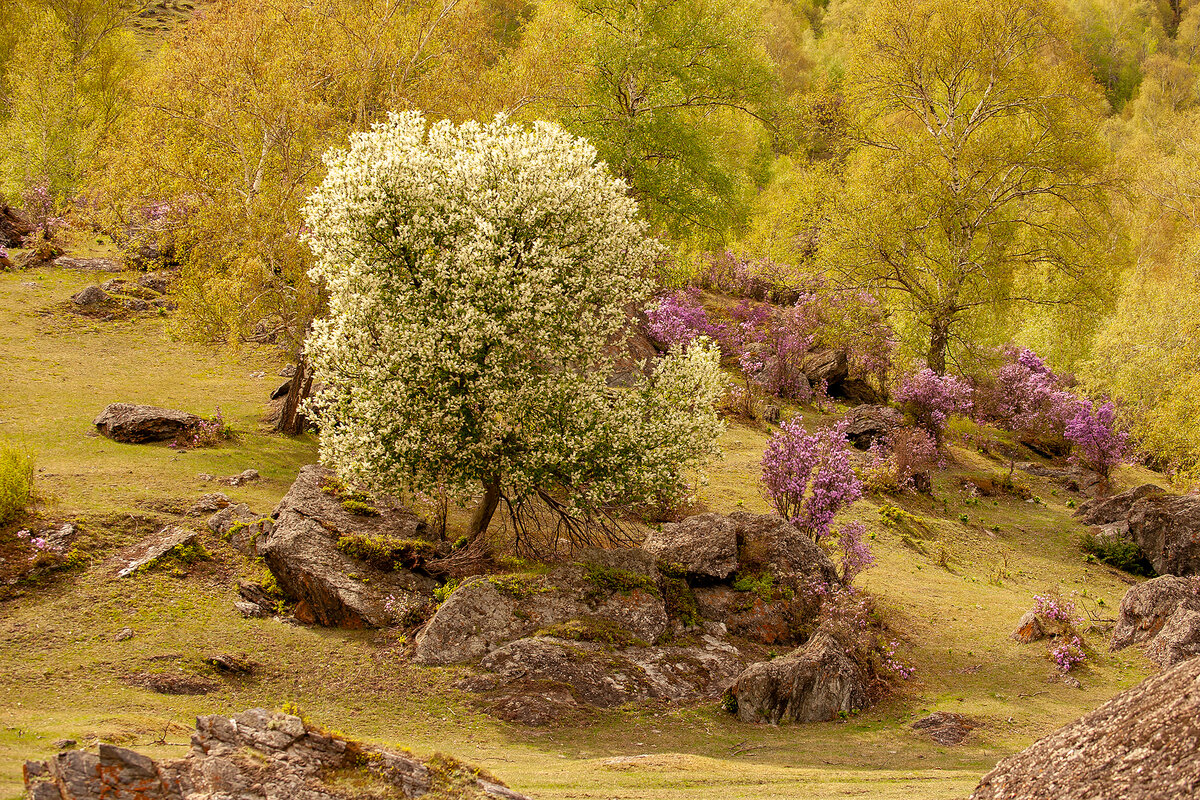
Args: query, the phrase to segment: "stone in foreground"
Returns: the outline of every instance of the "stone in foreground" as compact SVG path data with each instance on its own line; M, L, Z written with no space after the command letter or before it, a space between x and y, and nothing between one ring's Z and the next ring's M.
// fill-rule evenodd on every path
M783 657L751 665L737 679L730 690L737 702L737 714L740 721L776 724L798 722L818 722L832 720L840 714L849 713L866 707L870 700L865 677L834 637L824 632L818 632L806 645Z
M981 780L970 800L1161 800L1200 797L1200 659L1192 658L1124 692L1097 709L1015 755L1006 758Z
M24 767L24 778L29 800L215 800L222 798L241 800L348 800L379 797L502 798L509 800L529 800L523 795L504 787L497 779L443 756L430 765L414 757L346 739L307 725L300 717L254 708L231 717L212 715L198 718L189 753L181 759L158 762L135 751L103 743L96 754L81 750L59 753L46 762L28 761Z
M101 434L116 441L127 443L139 443L168 440L183 435L190 434L197 430L202 420L196 415L181 411L131 403L112 403L92 422Z

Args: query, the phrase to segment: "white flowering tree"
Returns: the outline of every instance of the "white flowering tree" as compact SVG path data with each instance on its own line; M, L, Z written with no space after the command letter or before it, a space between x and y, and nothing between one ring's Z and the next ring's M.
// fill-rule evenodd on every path
M621 506L678 501L689 491L687 476L713 454L720 425L712 406L721 389L717 351L703 342L663 358L651 376L630 390L606 386L612 364L605 351L628 325L624 308L648 294L644 273L658 253L621 181L611 178L588 143L546 123L523 129L504 122L427 125L420 114L409 111L352 138L349 149L328 156L329 174L305 207L316 264L311 273L329 292L328 316L316 323L305 347L325 388L307 408L321 426L321 459L346 479L377 491L447 492L462 503L481 493L468 531L474 539L485 532L497 507L505 503L519 537L551 510L556 538L564 532L576 543L595 535L593 523Z

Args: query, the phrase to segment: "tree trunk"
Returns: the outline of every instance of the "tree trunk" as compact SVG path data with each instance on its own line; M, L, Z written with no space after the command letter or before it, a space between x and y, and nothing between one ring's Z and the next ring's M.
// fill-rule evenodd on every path
M485 533L488 527L500 500L500 484L498 480L483 484L485 492L483 497L475 508L469 523L468 536L471 541L475 541Z
M944 375L946 370L946 352L948 344L950 324L948 320L934 320L931 326L930 344L927 359L927 366L939 375Z
M311 367L302 351L299 356L295 374L292 378L276 428L277 432L293 435L303 433L309 422L300 411L300 405L311 393L313 378Z

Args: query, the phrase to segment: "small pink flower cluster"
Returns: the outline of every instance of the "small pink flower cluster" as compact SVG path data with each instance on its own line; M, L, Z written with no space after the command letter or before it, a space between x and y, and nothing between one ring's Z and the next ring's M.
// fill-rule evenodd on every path
M61 548L50 544L44 537L33 537L29 531L24 529L17 532L16 536L20 539L27 541L30 546L36 551L41 552L61 552Z
M218 405L213 416L209 419L201 421L196 430L191 436L178 437L170 443L169 447L176 449L189 449L210 446L216 446L231 437L230 431L224 420L222 413Z
M898 642L892 641L883 646L883 658L882 665L884 669L890 672L896 677L901 680L908 680L916 671L915 667L904 663L897 658L896 653L898 646Z
M1038 616L1072 625L1078 620L1076 606L1072 601L1064 599L1053 594L1035 595L1033 612Z
M1083 662L1086 657L1082 647L1082 643L1078 636L1072 636L1068 639L1065 637L1059 641L1057 645L1051 647L1049 655L1059 671L1064 674L1068 673L1077 665Z

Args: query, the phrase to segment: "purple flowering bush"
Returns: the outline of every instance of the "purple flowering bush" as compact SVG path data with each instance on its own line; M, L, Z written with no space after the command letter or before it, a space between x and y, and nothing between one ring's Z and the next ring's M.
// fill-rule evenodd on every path
M814 542L821 543L830 533L830 528L837 513L859 499L862 494L861 484L850 463L844 423L810 433L805 429L801 420L795 419L780 426L768 443L762 461L762 484L765 496L779 514L808 534Z
M1068 389L1064 378L1054 373L1036 353L1024 348L1009 348L1005 353L1006 361L991 378L975 381L975 416L979 421L996 425L1017 433L1024 440L1048 451L1060 453L1070 450L1072 461L1096 472L1107 479L1113 467L1120 463L1128 452L1128 434L1118 429L1113 402L1105 402L1098 406Z
M895 398L913 417L916 423L938 442L942 441L947 423L952 415L968 413L972 406L972 389L966 381L950 376L941 376L928 367L905 378L896 389Z
M52 241L65 224L65 220L57 211L55 201L49 190L49 180L45 180L21 192L22 208L35 229L25 237L24 246L30 248L38 248L44 242Z
M849 585L857 575L873 566L876 561L868 546L866 540L867 529L863 523L855 521L844 524L837 532L837 553L840 557L841 579L843 584Z
M684 349L698 336L708 336L718 340L717 330L709 321L705 310L699 299L699 289L687 289L677 291L664 295L646 309L647 331L650 337L668 347L677 345Z
M1049 657L1061 674L1065 674L1069 672L1076 666L1086 660L1081 641L1078 636L1073 635L1060 637L1049 649Z
M1081 401L1074 416L1067 420L1064 429L1064 437L1072 444L1071 460L1098 473L1107 481L1113 467L1119 464L1126 454L1128 445L1128 433L1117 430L1115 422L1116 412L1114 404L1110 401L1096 408L1091 402Z
M203 419L192 434L178 437L171 442L169 447L179 449L192 449L204 447L214 447L233 437L232 430L225 421L222 413L218 405L213 416L207 419Z
M908 680L916 670L901 660L897 654L898 644L891 638L870 594L845 584L829 584L822 581L811 581L802 592L810 602L819 606L818 628L828 633L845 648L845 652L867 675L870 692L878 698L886 693L890 685L899 680Z

